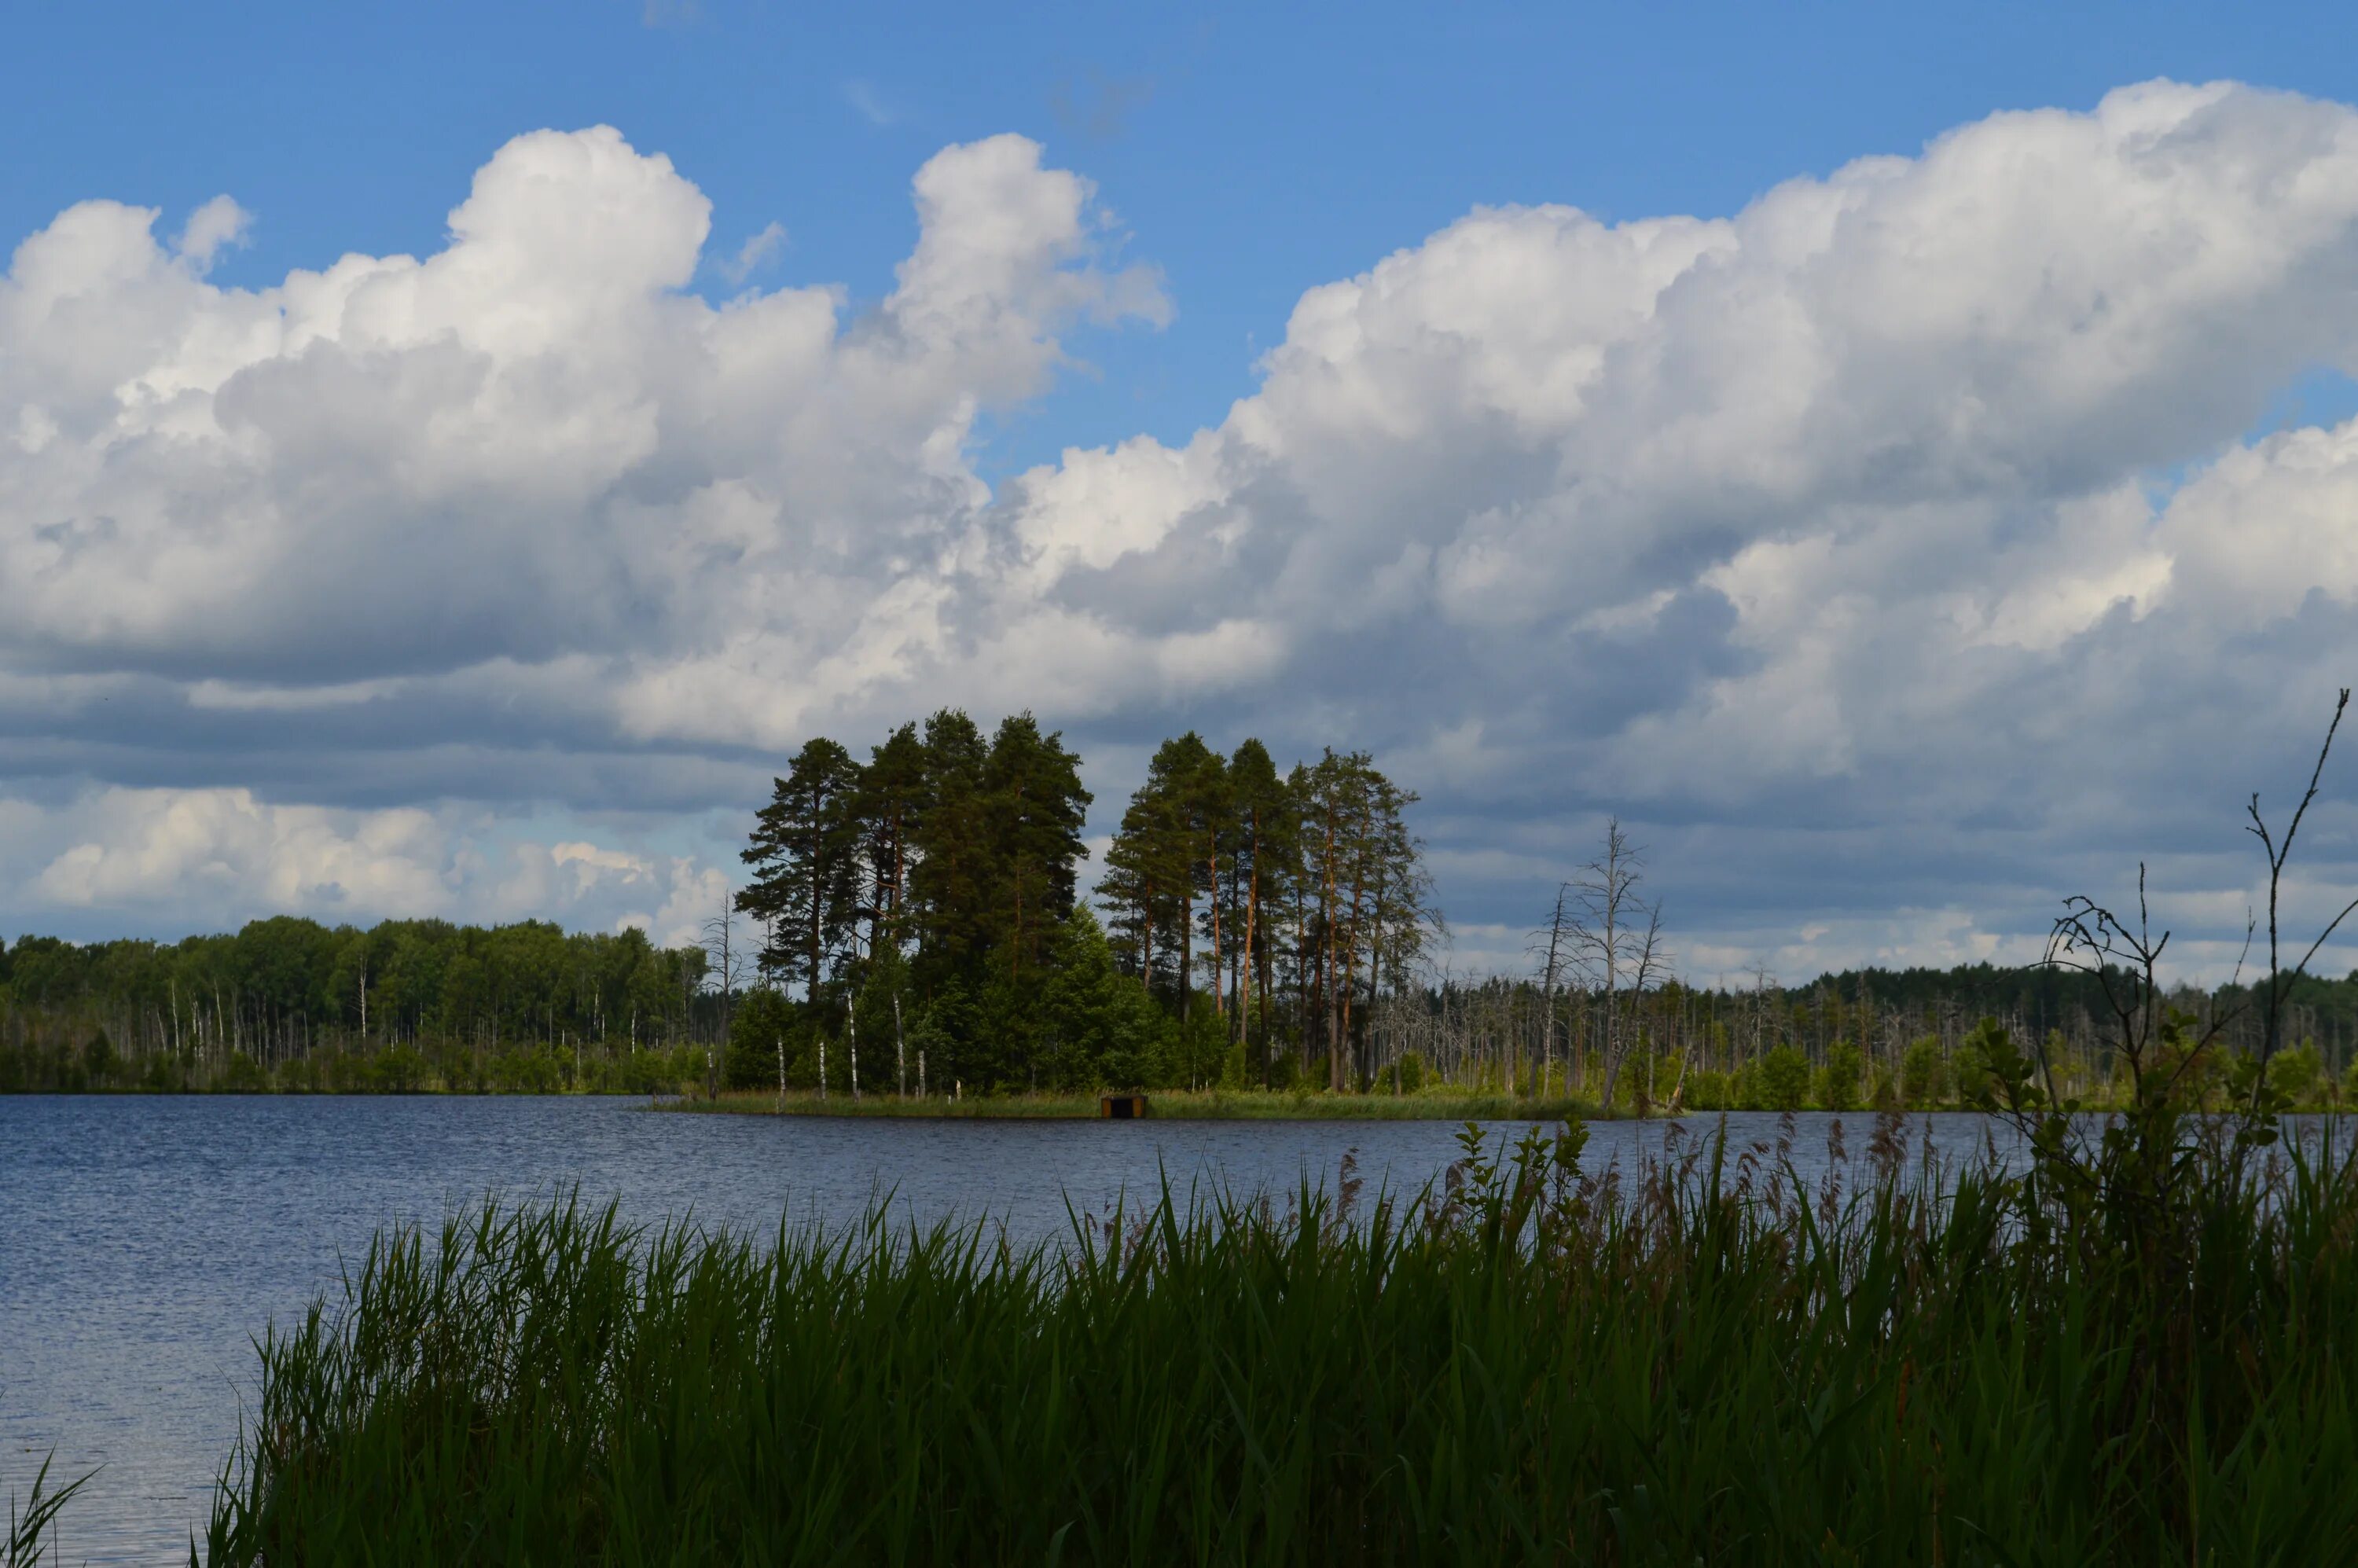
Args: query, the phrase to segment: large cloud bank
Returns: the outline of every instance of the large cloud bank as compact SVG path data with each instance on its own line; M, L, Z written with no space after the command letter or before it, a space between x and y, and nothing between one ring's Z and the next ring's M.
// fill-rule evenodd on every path
M2239 930L2249 882L2231 816L2244 789L2280 784L2358 656L2358 423L2261 429L2292 390L2358 368L2358 114L2288 94L2158 83L2115 92L2091 113L2010 114L1768 192L1735 217L1602 223L1568 206L1487 209L1301 300L1251 394L1182 447L1141 436L989 487L977 477L979 420L1049 385L1075 330L1169 316L1158 276L1119 263L1092 186L1015 135L946 149L914 178L920 239L871 308L823 287L698 297L709 210L687 178L607 129L519 136L484 166L434 256L352 257L256 292L214 287L207 266L248 220L224 199L163 242L157 211L84 202L18 246L0 294L0 912L163 910L194 924L276 908L684 921L710 871L635 849L508 839L519 816L611 826L751 805L780 751L944 703L1037 709L1112 756L1178 722L1293 748L1368 743L1415 785L1470 955L1499 957L1606 810L1640 822L1693 970L2014 952L2061 890L2117 881L2150 851L2202 956ZM2347 869L2349 817L2334 801L2316 821L2322 879Z

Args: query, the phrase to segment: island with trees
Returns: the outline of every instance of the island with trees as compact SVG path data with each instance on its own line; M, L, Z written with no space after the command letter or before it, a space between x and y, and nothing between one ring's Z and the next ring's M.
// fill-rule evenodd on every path
M1677 977L1644 852L1617 821L1539 911L1522 970L1484 977L1435 973L1447 932L1411 813L1418 801L1363 752L1329 750L1283 767L1251 737L1223 752L1192 731L1161 743L1098 857L1089 853L1081 758L1028 713L985 727L950 708L893 730L861 757L824 737L800 747L752 819L742 884L694 946L657 946L641 930L571 934L544 921L485 927L411 919L355 929L283 915L174 943L23 937L0 951L0 1091L633 1092L698 1108L922 1115L1094 1115L1101 1091L1151 1091L1158 1115L1638 1115L1734 1109L1932 1108L1982 1105L2008 1051L2032 1050L2083 1104L2116 1103L2124 1090L2098 977L2051 967L1850 971L1780 986L1763 972L1735 985L1697 986ZM2295 1105L2333 1106L2358 1091L2358 979L2299 975L2280 1000L2288 1033L2267 1069ZM2179 1011L2224 1020L2231 1049L2253 1047L2245 989L2175 989Z

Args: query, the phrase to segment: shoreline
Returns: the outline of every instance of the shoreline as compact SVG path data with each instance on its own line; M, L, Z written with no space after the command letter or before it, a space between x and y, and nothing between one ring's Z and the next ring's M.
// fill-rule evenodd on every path
M1535 1121L1634 1119L1627 1111L1606 1114L1589 1101L1568 1096L1529 1098L1502 1093L1419 1093L1398 1097L1219 1090L1149 1092L1147 1120L1357 1120ZM1098 1095L1033 1095L907 1098L883 1092L855 1100L840 1093L822 1098L810 1091L795 1091L783 1098L773 1093L725 1093L716 1100L693 1096L649 1106L649 1109L689 1114L857 1119L1061 1120L1101 1120Z

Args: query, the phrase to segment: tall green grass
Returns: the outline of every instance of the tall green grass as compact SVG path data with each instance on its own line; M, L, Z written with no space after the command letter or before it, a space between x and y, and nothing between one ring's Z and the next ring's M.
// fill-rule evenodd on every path
M5 1534L0 1536L0 1568L34 1568L46 1558L56 1560L50 1547L58 1518L79 1491L92 1479L92 1472L57 1487L49 1485L54 1454L43 1459L21 1507L14 1491L10 1493Z
M782 1232L766 1246L676 1225L643 1234L571 1199L382 1233L338 1301L262 1342L263 1386L209 1534L212 1562L1199 1563L2326 1563L2358 1559L2358 1178L2337 1148L2190 1154L2179 1266L2153 1275L2147 1239L1990 1161L1936 1170L1890 1121L1804 1191L1789 1148L1696 1139L1629 1171L1584 1171L1577 1127L1503 1150L1474 1134L1444 1181L1416 1196L1364 1193L1355 1173L1283 1205L1174 1196L1106 1222L1078 1216L1062 1246L1018 1249L989 1227Z

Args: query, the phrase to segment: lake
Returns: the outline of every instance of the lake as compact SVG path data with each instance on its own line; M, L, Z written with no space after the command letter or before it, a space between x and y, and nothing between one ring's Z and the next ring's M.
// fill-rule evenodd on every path
M990 1217L1024 1241L1067 1234L1068 1204L1103 1215L1121 1194L1152 1193L1160 1180L1291 1190L1305 1176L1330 1183L1347 1151L1357 1150L1362 1176L1412 1190L1437 1175L1458 1153L1451 1123L825 1119L649 1113L644 1102L622 1098L0 1097L0 1490L23 1497L44 1453L58 1451L55 1476L103 1467L67 1512L59 1540L64 1563L183 1562L257 1378L253 1340L271 1319L292 1322L388 1220L434 1220L490 1193L524 1200L570 1185L644 1223L692 1213L706 1225L769 1234L784 1217L837 1225L859 1217L887 1188L911 1218ZM1671 1123L1595 1123L1585 1164L1660 1149ZM1794 1159L1812 1178L1825 1164L1825 1116L1803 1116ZM1979 1138L1980 1118L1942 1116L1941 1146L1962 1150ZM1775 1117L1731 1117L1737 1140L1774 1136ZM1851 1153L1862 1156L1871 1118L1849 1118Z

